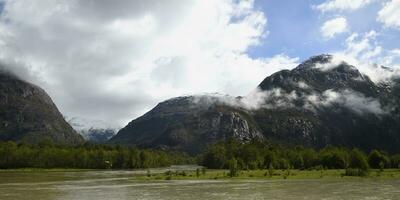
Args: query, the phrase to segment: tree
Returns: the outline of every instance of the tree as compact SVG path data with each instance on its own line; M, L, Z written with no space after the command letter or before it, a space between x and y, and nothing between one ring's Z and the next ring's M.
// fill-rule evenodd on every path
M321 162L324 167L332 169L343 169L347 167L347 159L345 153L337 149L329 149L331 150L327 150L321 154Z
M229 175L230 177L234 177L238 176L238 170L239 172L238 167L237 160L234 158L232 158L229 162Z
M227 161L226 154L226 150L224 146L220 144L215 144L217 145L214 145L209 148L204 156L203 163L203 165L207 167L207 168L216 169L221 169L225 167L226 167Z
M302 155L295 151L290 151L288 156L289 158L290 164L296 169L302 169L304 166L304 161Z
M350 153L350 163L349 167L352 168L357 168L363 170L368 170L369 166L367 159L364 153L357 149L353 149Z
M400 155L393 155L391 158L391 167L396 168L400 168Z
M389 162L389 161L388 157L381 153L377 150L372 150L368 157L368 162L371 168L378 169L383 167L388 166Z
M303 151L302 150L302 154L304 165L305 168L308 169L314 166L318 165L318 157L317 152L313 149L307 149Z
M269 151L266 151L264 158L264 168L269 168L271 165L273 168L275 164L276 166L276 155L273 151L267 150Z
M270 165L268 169L269 178L270 176L271 178L274 174L274 169L272 165Z
M262 165L261 157L260 159L259 153L259 149L257 149L257 146L251 143L250 143L242 146L242 147L239 154L244 163L244 166L242 166L246 169L256 169L260 166L260 162Z

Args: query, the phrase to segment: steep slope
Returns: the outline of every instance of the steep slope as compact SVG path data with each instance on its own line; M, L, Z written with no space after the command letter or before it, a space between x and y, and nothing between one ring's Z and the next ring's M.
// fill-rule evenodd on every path
M131 122L114 137L111 142L121 144L132 144L150 147L165 147L193 152L201 152L207 144L230 137L245 141L255 138L263 138L267 141L286 144L297 144L312 147L321 148L330 145L343 146L351 148L356 147L365 150L378 149L394 152L400 152L400 78L390 83L375 83L367 76L361 73L356 67L336 59L330 55L318 55L307 60L292 70L282 70L264 79L259 85L257 91L249 96L226 100L220 97L209 97L205 96L195 97L182 97L169 100L158 105L152 110L141 117ZM250 102L251 106L245 105Z
M180 97L168 100L159 104L153 109L141 117L131 122L124 128L119 131L117 135L110 140L111 143L124 144L133 144L146 147L166 148L170 149L181 150L192 153L198 153L205 149L207 145L221 140L225 140L229 138L235 138L240 141L244 142L256 139L264 139L258 130L251 117L245 110L232 107L214 101L216 97L204 96L188 96L186 97Z
M254 117L267 139L285 143L298 144L317 147L323 147L330 144L335 145L361 148L365 150L376 148L394 152L400 150L400 133L399 120L394 109L397 104L392 101L394 94L371 81L367 76L360 73L355 67L344 62L334 63L331 55L319 55L311 58L292 70L280 71L265 79L258 87L263 91L280 90L283 95L265 100L276 102L277 100L285 102L284 106L274 106L267 108L262 108L256 111Z
M368 97L376 97L379 95L380 89L375 83L370 80L368 76L361 74L356 67L350 65L344 62L332 63L333 56L329 55L319 55L311 58L292 70L283 70L268 77L261 82L259 86L262 90L270 90L274 88L279 88L287 92L295 91L299 93L311 94L313 92L318 92L320 93L330 89L337 90L350 89L361 93Z
M76 133L68 123L64 119L50 98L44 90L32 84L25 82L10 74L1 70L0 71L0 140L5 141L9 140L16 141L20 141L30 143L38 143L45 140L60 144L70 144L70 145L82 143L84 141L82 137Z

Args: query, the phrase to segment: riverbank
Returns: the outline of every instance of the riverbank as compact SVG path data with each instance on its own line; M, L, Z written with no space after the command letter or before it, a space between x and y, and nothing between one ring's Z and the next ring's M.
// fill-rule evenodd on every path
M75 169L65 169L61 168L49 169L32 168L12 169L0 169L0 177L2 173L24 173L37 172L41 173L64 172L105 172L122 171L131 172L131 177L140 180L198 180L196 179L203 180L234 179L238 180L243 179L400 179L400 169L386 169L382 171L377 169L370 169L368 175L363 177L351 176L345 176L345 169L314 170L242 170L238 172L237 176L233 177L229 177L229 170L216 170L212 169L200 170L196 170L192 167L187 169L180 167L181 168L172 167L168 168L156 168L150 169L128 170L119 170Z
M247 180L248 179L400 179L400 169L386 169L382 171L374 169L370 169L368 175L363 177L355 176L345 176L345 169L319 170L274 170L270 175L271 171L267 170L248 170L240 171L237 176L233 177L229 176L229 170L212 170L208 169L205 173L193 171L170 171L162 173L152 173L151 168L147 173L137 177L138 179L145 180L181 180L200 179L202 180L207 179L211 180L220 179L224 180L225 179Z

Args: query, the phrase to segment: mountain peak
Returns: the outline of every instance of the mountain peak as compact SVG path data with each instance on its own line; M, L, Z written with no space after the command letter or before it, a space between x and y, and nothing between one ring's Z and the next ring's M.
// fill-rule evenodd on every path
M319 63L320 64L325 64L331 62L333 58L333 56L329 54L322 54L314 56L313 56L303 62L297 67L295 68L308 68L314 66Z
M358 69L354 66L349 64L344 60L338 57L328 54L323 54L311 57L303 62L294 69L297 70L303 70L318 69L321 71L326 71L324 72L331 71L335 71L350 72L348 73L354 72L359 73Z
M393 85L391 90L387 90L371 81L368 76L361 74L357 68L332 55L324 54L312 57L293 69L279 71L264 79L257 90L257 95L261 104L255 109L233 106L243 98L220 95L198 95L173 98L160 103L146 114L132 121L124 128L119 131L109 142L119 144L132 144L148 147L168 147L174 150L183 150L189 152L200 152L208 145L229 138L235 138L243 142L255 139L318 147L323 147L330 144L351 147L356 147L366 150L374 148L396 151L400 149L398 143L400 136L396 133L400 131L399 115L394 113L399 113L400 79L397 85Z
M78 144L83 142L83 138L77 134L65 120L51 99L45 91L36 85L23 81L13 74L3 70L0 70L0 140L7 140L20 141L28 143L37 143L49 139L55 143L64 144Z
M369 91L375 89L375 84L370 80L368 76L361 74L359 70L354 66L350 65L344 61L326 53L321 55L315 56L305 61L292 70L285 70L277 72L263 80L259 86L260 90L270 90L276 88L280 88L289 93L293 91L307 91L304 86L309 86L306 88L312 88L314 92L322 92L331 89L336 90L345 89L349 89L366 93L376 95L373 91Z

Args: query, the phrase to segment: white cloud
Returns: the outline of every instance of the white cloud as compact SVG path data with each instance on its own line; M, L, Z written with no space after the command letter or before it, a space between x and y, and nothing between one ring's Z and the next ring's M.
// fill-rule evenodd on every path
M347 20L343 17L338 17L327 21L323 24L321 28L321 32L324 37L328 39L332 38L336 35L348 31L348 27Z
M327 1L321 4L313 6L313 8L323 12L332 11L351 11L359 9L368 5L374 1L375 0L327 0Z
M389 112L384 109L378 100L374 98L366 97L362 94L354 91L349 90L337 91L330 90L326 90L320 95L315 94L307 96L308 103L305 107L309 109L314 110L321 106L331 106L337 104L344 106L356 113L361 115L367 113L371 113L379 115L386 114Z
M273 89L264 91L257 89L242 98L236 98L231 96L216 94L208 94L195 96L191 97L194 104L202 106L209 106L217 104L224 104L249 110L256 110L261 108L270 109L280 109L295 108L295 101L300 101L304 102L303 108L315 112L324 107L330 107L336 105L342 106L360 115L367 114L383 115L390 112L389 108L384 108L377 98L367 97L361 93L348 89L339 91L335 91L331 89L324 91L320 93L304 94L297 95L299 91L294 90L288 93L278 88Z
M192 0L188 1L130 0L122 1L81 1L25 0L17 1L7 0L0 21L0 60L4 63L8 60L13 60L36 78L29 78L47 91L66 116L105 121L120 126L150 109L158 102L167 98L188 94L208 92L217 92L238 95L245 94L256 86L263 78L279 69L295 67L297 60L280 54L270 58L253 59L247 53L247 49L260 44L267 34L267 20L264 13L254 8L254 1L233 1L229 0L213 1Z
M390 1L385 3L383 7L378 13L378 21L383 23L385 26L400 29L400 1L398 0L392 0Z
M394 77L400 76L400 66L398 62L400 58L400 54L397 54L397 49L389 50L385 49L381 46L377 40L377 36L379 35L376 31L372 30L363 34L353 33L346 39L345 44L345 49L337 52L333 52L334 56L333 62L337 62L342 60L356 67L362 73L367 75L376 83L384 81L386 82L391 80ZM385 69L382 65L386 67Z

